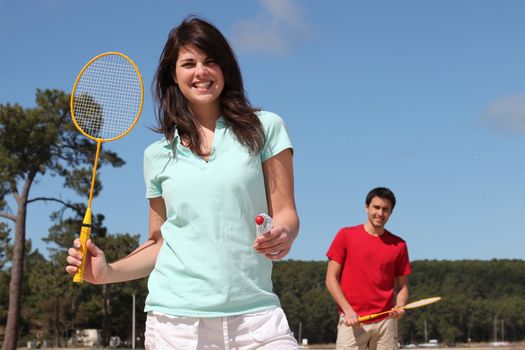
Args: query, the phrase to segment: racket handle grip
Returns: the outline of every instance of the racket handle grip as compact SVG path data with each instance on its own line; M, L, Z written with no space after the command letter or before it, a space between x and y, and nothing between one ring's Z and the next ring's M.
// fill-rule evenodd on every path
M73 282L78 283L82 283L84 279L84 273L87 255L87 241L89 240L91 232L91 210L88 208L83 221L80 234L80 248L78 249L82 255L82 259L81 264L78 269L73 278Z
M358 319L359 322L361 322L369 320L374 318L375 316L374 314L370 314L372 315L360 316Z
M385 314L391 312L389 311L385 311L387 312L383 312L372 314L367 315L363 316L360 316L358 319L359 322L366 321L373 319L377 317Z

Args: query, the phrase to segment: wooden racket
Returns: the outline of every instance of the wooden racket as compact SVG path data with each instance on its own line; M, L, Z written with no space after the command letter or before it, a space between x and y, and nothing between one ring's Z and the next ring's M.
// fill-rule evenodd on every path
M383 315L387 314L394 310L399 309L412 309L421 307L437 302L441 300L441 297L432 297L430 298L423 299L416 301L412 302L400 307L395 307L390 310L378 313L362 316L361 315L358 319L359 322L370 320L380 316Z

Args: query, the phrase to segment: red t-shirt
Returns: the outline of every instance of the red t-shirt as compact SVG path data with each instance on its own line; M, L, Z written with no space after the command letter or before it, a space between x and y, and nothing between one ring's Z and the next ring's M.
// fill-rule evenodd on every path
M361 316L390 310L394 305L394 295L395 277L409 275L411 271L406 243L403 239L385 230L383 234L378 237L368 234L365 230L363 225L342 228L335 237L326 255L330 259L342 265L340 284L346 299L357 314ZM373 321L378 321L383 318L378 318Z

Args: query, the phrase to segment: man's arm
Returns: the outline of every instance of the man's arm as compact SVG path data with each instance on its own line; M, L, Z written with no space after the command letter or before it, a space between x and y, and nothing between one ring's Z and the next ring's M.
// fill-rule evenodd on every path
M329 260L328 264L326 276L326 286L329 292L332 296L334 300L339 306L342 310L344 314L344 324L348 326L355 326L359 325L358 316L353 309L346 299L342 290L340 283L340 277L342 268L340 264L333 260Z
M408 276L400 276L396 278L397 291L396 302L395 307L400 307L406 305L409 297L408 280ZM405 309L394 309L390 314L391 318L399 319L403 317L405 313Z

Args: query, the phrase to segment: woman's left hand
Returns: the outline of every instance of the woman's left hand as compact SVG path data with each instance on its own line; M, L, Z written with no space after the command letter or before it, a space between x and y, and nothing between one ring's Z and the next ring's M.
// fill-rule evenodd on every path
M288 254L291 249L292 244L294 240L291 233L289 229L281 225L277 225L272 227L270 231L257 237L253 245L253 247L258 253L263 254L268 258L272 260L279 260Z

